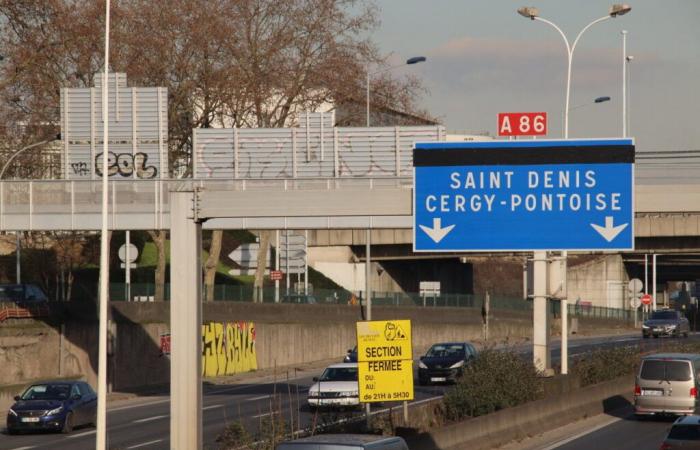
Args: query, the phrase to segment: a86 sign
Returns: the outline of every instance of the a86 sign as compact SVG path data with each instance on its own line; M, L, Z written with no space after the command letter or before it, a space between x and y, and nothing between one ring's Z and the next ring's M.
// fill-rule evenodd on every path
M498 113L498 136L543 136L547 134L547 116L546 112L527 112L523 113Z

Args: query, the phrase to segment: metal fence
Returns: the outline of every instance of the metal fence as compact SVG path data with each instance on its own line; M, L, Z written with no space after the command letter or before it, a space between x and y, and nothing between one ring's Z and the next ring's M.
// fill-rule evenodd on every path
M435 308L452 307L481 309L484 304L484 295L464 294L444 294L437 296L422 296L418 293L386 292L372 291L372 302L373 306L397 306ZM313 293L306 295L287 290L282 286L276 298L275 288L266 286L262 290L263 303L274 303L276 299L279 303L361 305L366 302L364 292L351 292L341 289L314 289ZM584 305L568 304L569 317L582 317L629 321L634 321L634 312L630 310ZM237 285L219 284L214 286L214 301L251 302L254 296L254 289L252 285ZM491 296L489 305L491 310L532 311L532 302L518 297ZM139 301L143 302L154 301L155 287L154 283L131 283L131 301ZM125 301L127 297L125 283L110 283L110 300L115 301ZM550 305L550 314L554 317L560 317L561 311L560 303L552 301ZM168 301L170 292L169 284L165 285L165 296ZM203 297L206 302L206 289L203 289Z

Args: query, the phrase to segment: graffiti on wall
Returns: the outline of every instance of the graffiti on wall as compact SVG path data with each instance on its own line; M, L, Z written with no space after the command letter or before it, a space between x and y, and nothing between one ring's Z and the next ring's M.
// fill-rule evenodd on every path
M156 167L152 165L148 166L148 154L141 152L133 154L129 153L120 153L108 152L108 176L110 177L118 174L124 177L132 177L135 173L137 178L142 179L152 179L156 177L158 172ZM95 158L95 172L100 178L102 175L102 159L103 153L98 153ZM76 163L72 165L73 170L76 175L85 175L87 168L79 165L85 163Z
M210 322L202 326L202 372L204 376L215 376L228 375L257 370L257 356L255 346L255 326L253 322Z

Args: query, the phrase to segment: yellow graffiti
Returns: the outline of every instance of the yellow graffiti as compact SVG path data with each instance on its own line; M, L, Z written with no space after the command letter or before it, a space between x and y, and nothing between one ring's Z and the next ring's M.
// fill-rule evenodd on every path
M202 370L204 376L215 376L228 375L257 370L257 356L255 346L255 327L253 322L231 322L227 323L212 322L202 325Z

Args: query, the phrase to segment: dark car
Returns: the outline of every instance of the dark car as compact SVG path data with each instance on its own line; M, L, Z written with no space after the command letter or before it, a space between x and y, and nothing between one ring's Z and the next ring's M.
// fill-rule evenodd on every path
M687 337L689 332L689 321L679 311L671 310L662 310L653 312L650 318L643 323L642 328L642 332L643 338L648 338L652 335L655 339L660 336L673 336L678 337L682 336Z
M352 362L358 362L357 347L356 345L353 349L349 349L343 360L343 362L347 363Z
M455 343L443 343L435 344L427 351L426 355L421 357L419 361L418 378L419 385L425 385L429 383L444 382L454 382L462 375L464 366L476 357L476 350L471 344L464 342L459 342Z
M47 302L48 298L41 288L33 284L0 284L0 302L11 302L24 305L28 305L39 304Z
M22 431L52 430L67 433L72 431L74 427L87 424L94 425L96 418L97 397L95 392L87 383L80 381L51 381L33 384L26 389L23 394L14 398L15 402L9 410L7 417L7 430L10 435Z
M661 450L684 449L700 449L700 416L694 415L679 417L671 427L667 436L660 447Z

